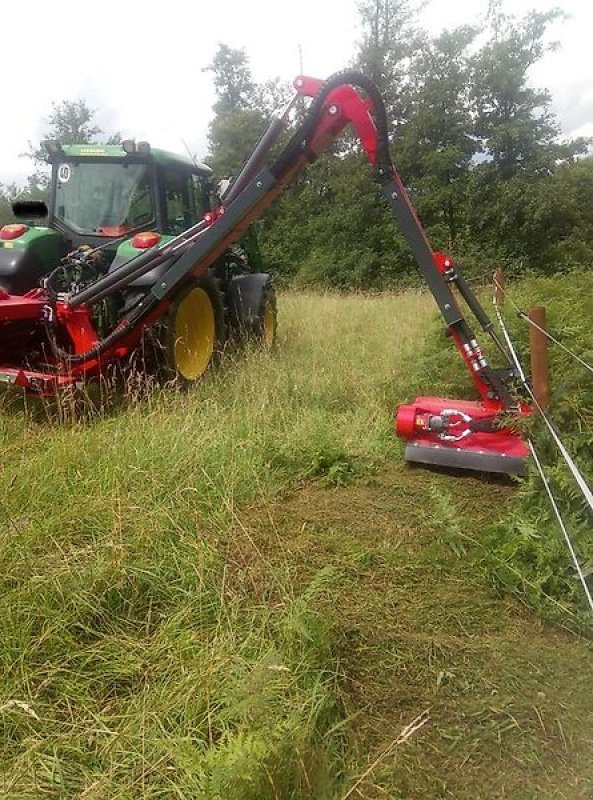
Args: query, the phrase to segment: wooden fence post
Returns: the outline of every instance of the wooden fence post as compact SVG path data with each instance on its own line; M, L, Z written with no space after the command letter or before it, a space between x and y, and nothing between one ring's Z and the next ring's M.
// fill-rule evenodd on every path
M545 410L549 407L550 399L550 384L548 350L548 344L547 337L533 325L529 325L529 333L531 364L531 372L533 392L541 408ZM538 306L530 309L528 315L529 319L545 331L547 330L545 308Z
M501 307L504 302L504 290L505 286L504 277L504 273L502 267L498 266L495 271L493 277L494 281L495 295L494 294L496 306Z

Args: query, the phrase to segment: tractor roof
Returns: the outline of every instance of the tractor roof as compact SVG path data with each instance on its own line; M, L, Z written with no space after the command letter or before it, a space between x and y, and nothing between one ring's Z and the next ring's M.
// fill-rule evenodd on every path
M71 144L62 146L62 152L66 157L75 158L92 158L103 157L111 159L116 158L124 160L129 156L120 144L115 145L105 144ZM191 170L196 173L209 175L213 172L206 164L192 161L189 157L177 154L157 148L150 148L149 152L134 153L134 157L142 156L148 160L152 160L164 166L180 166Z

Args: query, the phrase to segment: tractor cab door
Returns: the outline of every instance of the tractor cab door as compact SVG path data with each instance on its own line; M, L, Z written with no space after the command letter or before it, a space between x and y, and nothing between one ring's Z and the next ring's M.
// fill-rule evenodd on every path
M164 233L173 235L177 235L195 224L208 209L204 207L205 197L199 176L193 174L189 171L173 167L167 167L163 171L165 210L164 217Z

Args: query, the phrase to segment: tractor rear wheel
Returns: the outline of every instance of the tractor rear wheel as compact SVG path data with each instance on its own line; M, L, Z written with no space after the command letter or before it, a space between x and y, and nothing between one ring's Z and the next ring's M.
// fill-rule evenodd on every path
M168 315L166 346L167 363L170 369L183 384L190 385L200 379L220 354L225 338L225 329L223 299L217 281L210 277L204 277L196 280L182 290L173 302Z

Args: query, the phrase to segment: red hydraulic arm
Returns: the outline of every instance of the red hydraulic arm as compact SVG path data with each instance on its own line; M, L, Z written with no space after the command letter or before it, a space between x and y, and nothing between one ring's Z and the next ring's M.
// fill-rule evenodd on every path
M208 214L203 222L183 234L181 243L142 255L54 306L54 314L59 324L67 325L74 352L57 365L57 373L67 372L75 379L100 370L102 365L117 359L137 345L144 329L167 312L171 299L187 280L203 274L223 254L318 155L325 151L349 124L355 129L394 217L410 247L418 267L471 374L480 398L480 402L456 401L439 398L421 398L399 410L396 421L396 433L407 441L406 456L408 460L501 472L522 472L527 450L519 436L499 425L501 413L529 414L529 409L516 403L505 383L512 375L511 363L485 312L451 258L433 250L390 158L386 113L382 99L374 84L361 73L347 70L323 82L302 75L293 82L298 95L313 97L305 120L272 165L261 168L273 139L264 135L217 213ZM168 265L157 283L104 340L93 343L90 305L154 268L156 262ZM454 286L507 361L508 366L502 371L491 368L461 310L453 290ZM280 126L277 118L269 129L276 136ZM0 322L2 318L2 302L0 298Z
M433 251L389 154L384 106L374 87L362 86L371 99L365 101L351 85L341 85L328 93L324 103L324 113L310 141L310 148L316 155L348 122L355 128L369 161L376 169L376 175L391 210L414 255L417 264L434 297L452 338L459 350L481 398L480 402L452 400L436 397L418 397L414 404L400 407L396 417L396 433L407 442L406 457L409 461L522 475L528 450L520 435L499 423L504 411L526 416L532 409L513 400L503 379L514 377L512 363L494 330L492 323L451 258L442 253ZM452 292L455 286L482 327L490 336L507 361L507 367L500 373L490 367ZM298 93L317 97L322 89L320 81L300 76L295 83Z

